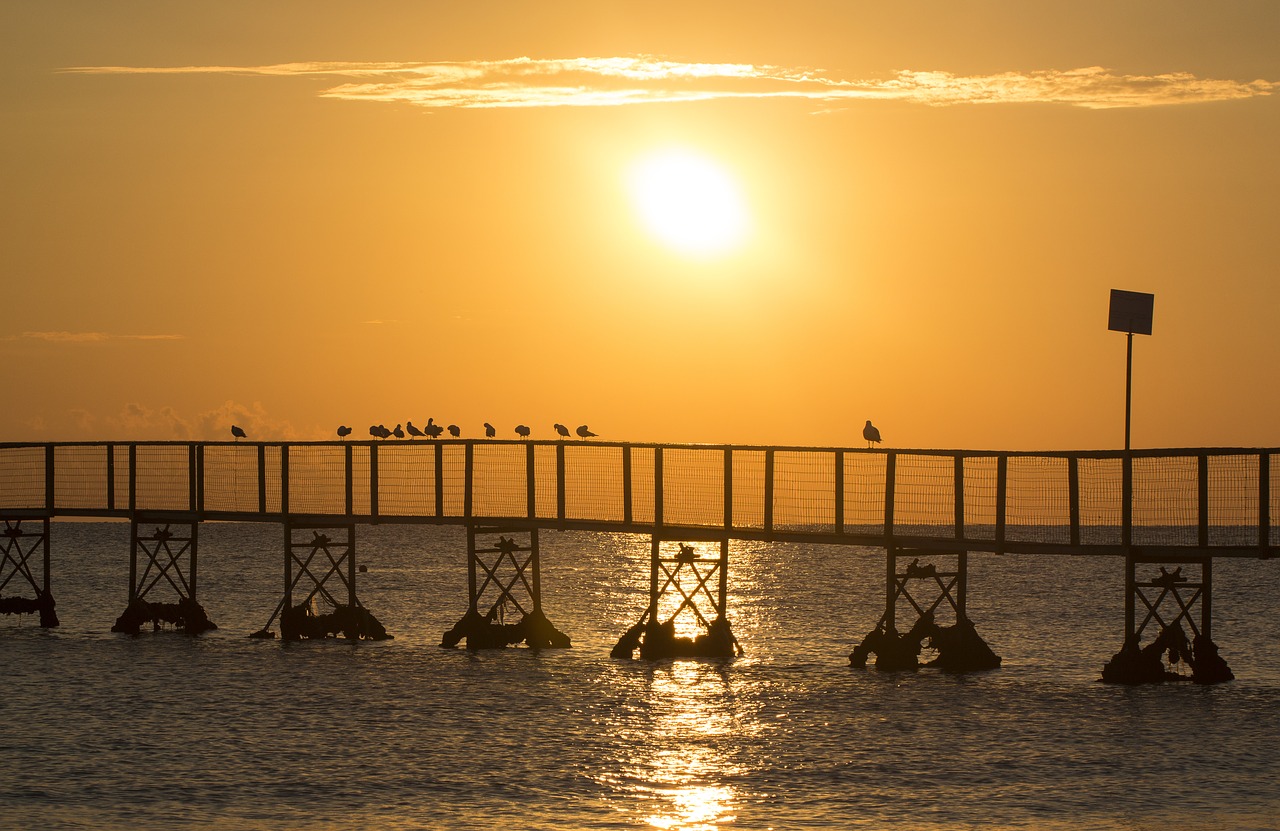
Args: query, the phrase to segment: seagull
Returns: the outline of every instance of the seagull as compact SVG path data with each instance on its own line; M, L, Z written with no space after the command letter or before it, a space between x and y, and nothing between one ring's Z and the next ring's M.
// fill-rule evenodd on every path
M516 434L522 438L528 438L531 432L530 428L524 425L518 425L515 429Z
M589 430L587 425L584 424L577 427L576 432L579 437L585 439L591 437L595 437L598 435Z
M427 425L423 428L423 432L432 439L438 439L445 429L440 426L435 424L433 418L429 418Z
M451 436L456 438L460 436L460 428L456 425L450 424L447 429Z
M378 425L371 425L368 432L372 437L377 438L381 438L379 430Z
M561 424L557 423L553 425L555 430L560 436L567 439L570 435L568 428Z
M421 437L425 434L420 429L413 425L411 421L405 423L405 429L411 438Z
M343 439L347 436L352 432L352 428L344 425L340 425L336 431L338 436Z
M246 434L244 430L238 426L232 424L231 428L231 432L235 439L246 438Z
M405 433L399 422L392 432L393 435L398 439L402 439L405 437Z
M486 422L484 425L486 438L494 438L496 435L496 429L490 424Z
M868 441L868 448L874 443L882 442L881 435L878 429L874 426L870 420L867 420L863 430L863 437Z

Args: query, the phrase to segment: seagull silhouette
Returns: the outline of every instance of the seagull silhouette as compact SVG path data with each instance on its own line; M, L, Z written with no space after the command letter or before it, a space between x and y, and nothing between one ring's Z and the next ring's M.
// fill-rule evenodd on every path
M570 433L567 427L561 424L557 423L553 425L557 433L562 437L566 438L570 437Z
M392 433L397 439L401 439L405 438L405 433L401 425L398 422Z
M460 436L460 429L457 425L451 424L447 428L450 435L456 438Z
M344 425L340 425L336 431L338 436L343 439L347 436L352 432L352 428Z
M388 438L392 435L391 431L387 429L384 425L378 424L371 428L371 433L380 439L384 440Z
M528 438L531 432L530 428L524 425L518 425L515 429L516 434L522 438Z
M427 424L423 429L424 433L432 439L438 439L445 429L438 425L434 424L433 418L429 418Z
M486 438L494 438L496 435L496 430L491 424L486 422L484 425Z
M371 425L368 432L372 437L377 438L381 438L380 433L377 425Z
M231 428L231 432L235 439L246 438L246 434L244 430L238 426L232 424Z
M878 429L874 426L870 420L867 420L863 430L863 437L868 441L868 447L871 447L872 444L881 442L881 435Z
M598 435L589 430L587 425L584 424L577 427L576 432L579 437L585 439L589 437L595 437Z
M405 422L405 429L411 438L421 437L425 434L420 429L413 425L411 421Z

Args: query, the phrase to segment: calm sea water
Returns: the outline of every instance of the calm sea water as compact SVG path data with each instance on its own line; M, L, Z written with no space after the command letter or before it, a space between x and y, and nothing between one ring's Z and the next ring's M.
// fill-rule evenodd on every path
M883 554L873 549L734 543L731 555L731 621L748 654L738 660L650 663L609 658L615 639L640 616L647 598L648 539L617 535L543 532L544 607L552 621L575 640L572 649L535 654L523 647L484 653L439 649L440 635L466 611L465 537L458 528L359 527L360 597L397 638L379 643L254 641L245 636L265 624L282 592L281 530L274 526L210 524L200 527L200 600L221 630L195 638L167 632L130 637L109 633L127 594L129 529L127 524L59 523L53 529L54 586L62 627L44 632L31 620L0 619L4 722L0 730L0 828L263 829L703 829L742 828L1280 829L1280 562L1215 562L1215 637L1238 680L1210 688L1179 684L1130 689L1096 683L1101 667L1119 646L1123 611L1122 563L1108 558L971 556L969 614L1005 663L999 671L956 677L929 670L902 675L850 669L846 654L877 621L883 605Z

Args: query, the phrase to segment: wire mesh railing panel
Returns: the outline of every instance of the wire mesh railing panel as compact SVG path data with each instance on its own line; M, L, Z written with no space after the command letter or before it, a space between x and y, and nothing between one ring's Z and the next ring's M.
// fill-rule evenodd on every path
M408 442L404 443L384 443L377 446L378 472L378 514L382 516L427 516L435 514L435 446L426 442ZM455 446L443 448L446 454Z
M265 510L270 513L280 513L282 509L282 450L280 446L269 446L264 447Z
M45 446L0 447L0 509L44 509L46 501Z
M566 443L565 450L566 483L565 487L566 515L567 519L609 521L621 521L624 515L622 469L623 448L612 446L574 445Z
M1268 513L1269 525L1267 537L1268 544L1272 546L1280 545L1280 454L1269 454L1268 461L1270 476L1268 477L1269 485Z
M653 448L631 448L631 506L633 523L652 523L655 519L655 461L656 453Z
M116 444L112 448L112 454L114 461L114 490L109 499L109 508L120 510L127 508L129 504L129 459L128 446Z
M535 445L535 505L537 518L556 519L558 515L558 464L556 447L549 445Z
M1011 541L1039 542L1065 544L1070 542L1070 525L1071 521L1069 463L1066 457L1011 456L1006 459L1006 477L1005 540Z
M462 517L465 511L465 495L466 461L464 444L444 444L442 451L443 515L447 517Z
M97 510L106 508L107 484L107 448L103 445L90 446L54 446L54 506L60 510L73 509Z
M851 533L880 535L884 531L887 455L880 453L844 452L844 531Z
M835 453L828 451L777 451L774 457L773 520L775 528L824 532L833 531L835 526Z
M342 446L311 445L289 446L288 504L290 513L301 514L341 515L346 513L346 473L345 450Z
M203 505L205 511L257 513L260 508L260 481L258 473L258 448L253 445L206 445L203 452Z
M363 516L372 514L372 497L373 485L371 472L373 451L371 445L352 445L352 514Z
M194 507L191 503L191 472L189 462L189 447L185 445L154 445L138 444L136 448L136 507L140 510L188 510Z
M998 458L991 456L975 456L962 459L964 538L980 540L994 540L996 527L998 480Z
M894 496L894 534L930 537L953 537L955 529L955 470L953 457L901 453L897 455Z
M1132 544L1137 545L1196 545L1198 541L1198 461L1195 456L1183 457L1133 458Z
M732 526L742 528L764 528L765 468L765 452L750 450L732 450Z
M1208 541L1210 545L1229 545L1252 546L1258 543L1257 527L1259 520L1259 457L1255 455L1208 456L1207 462L1208 494L1207 516L1208 522Z
M712 449L665 448L663 452L663 523L670 524L715 527L724 526L724 491L723 487L724 461L723 451Z
M472 509L473 516L511 518L528 516L527 490L527 454L525 445L478 443L474 445Z
M1082 544L1117 545L1122 542L1122 523L1123 469L1122 460L1117 458L1101 459L1080 458L1078 462L1079 490L1080 532Z

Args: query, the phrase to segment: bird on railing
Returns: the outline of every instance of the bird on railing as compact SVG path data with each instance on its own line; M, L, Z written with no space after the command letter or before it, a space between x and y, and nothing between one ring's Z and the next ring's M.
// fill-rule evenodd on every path
M435 424L433 418L429 418L427 424L423 429L424 433L432 439L438 439L444 431L444 428Z
M494 438L496 435L496 429L488 422L484 423L485 433L486 438Z
M878 429L874 426L870 420L867 420L863 430L863 437L868 441L868 447L871 447L872 444L881 442L881 435Z
M247 438L246 434L244 430L238 426L232 424L231 428L231 432L237 441L241 438Z
M562 438L566 438L570 437L570 433L567 427L559 423L553 425L555 430Z
M405 429L411 438L421 437L425 434L420 429L413 425L411 421L405 422Z
M597 436L597 434L589 430L588 426L584 424L577 427L576 432L580 438L584 439Z
M337 428L336 432L340 439L345 439L352 431L352 427L341 425Z
M531 432L530 428L524 425L518 425L515 429L516 434L522 438L526 439L530 436Z
M392 430L392 434L398 439L404 439L406 434L403 429L401 424L397 423L396 427Z
M383 424L370 426L369 430L370 434L376 438L384 440L392 435L391 431L387 429Z
M455 438L460 437L460 428L454 424L450 424L447 429L450 435Z

